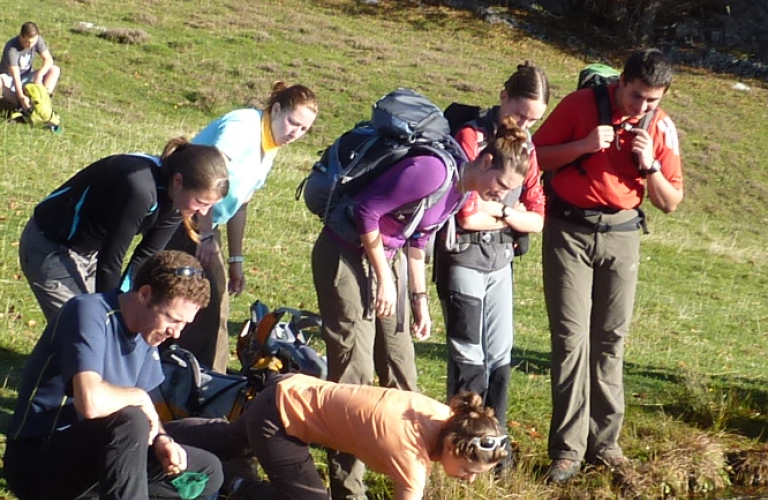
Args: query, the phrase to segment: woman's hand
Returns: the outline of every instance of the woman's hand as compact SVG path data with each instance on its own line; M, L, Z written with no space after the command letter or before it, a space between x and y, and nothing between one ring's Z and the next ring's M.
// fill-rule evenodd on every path
M209 237L198 244L196 253L196 257L204 268L209 268L211 264L216 257L219 251L218 244L214 237Z
M428 306L428 296L425 294L416 296L412 302L412 312L414 316L414 321L412 325L412 332L416 339L422 341L428 339L431 334L431 319Z
M238 296L244 291L246 282L243 269L243 262L233 262L229 264L229 274L228 289L229 293Z
M376 315L379 317L390 316L396 314L397 306L397 289L392 274L389 272L385 279L380 279L377 283L377 290L375 306Z

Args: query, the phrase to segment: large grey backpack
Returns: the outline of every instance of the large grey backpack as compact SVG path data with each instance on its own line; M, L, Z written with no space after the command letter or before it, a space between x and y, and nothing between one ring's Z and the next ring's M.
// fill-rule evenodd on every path
M422 155L432 155L441 159L447 170L445 181L438 189L427 197L399 208L396 215L406 221L404 235L407 239L412 235L422 218L424 211L432 206L446 194L458 177L458 165L467 160L463 150L451 136L448 122L443 115L442 110L424 96L411 89L399 88L374 102L370 120L359 123L352 129L344 133L323 153L319 161L315 163L309 175L297 189L296 199L303 193L304 201L311 212L317 215L337 234L348 241L360 241L351 216L355 195L366 185L404 157Z

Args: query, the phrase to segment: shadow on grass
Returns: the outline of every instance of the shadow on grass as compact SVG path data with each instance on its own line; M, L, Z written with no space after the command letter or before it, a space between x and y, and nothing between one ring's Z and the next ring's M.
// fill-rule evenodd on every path
M512 355L512 363L513 369L528 375L548 375L550 370L550 354L547 352L541 352L529 350L521 351L513 348Z
M625 379L645 379L660 383L660 388L664 391L663 399L670 402L657 405L639 406L642 410L648 413L660 412L704 430L713 430L729 432L762 442L768 442L766 431L768 427L768 416L764 411L768 402L768 392L759 380L738 376L712 376L646 366L633 363L625 363Z
M657 388L662 403L638 406L646 413L662 413L704 430L719 430L739 435L768 444L768 414L764 409L768 407L768 391L760 380L737 376L712 376L689 373L634 363L624 363L624 380L639 381ZM519 352L513 349L513 363L514 369L525 374L548 375L550 370L550 353L528 350Z

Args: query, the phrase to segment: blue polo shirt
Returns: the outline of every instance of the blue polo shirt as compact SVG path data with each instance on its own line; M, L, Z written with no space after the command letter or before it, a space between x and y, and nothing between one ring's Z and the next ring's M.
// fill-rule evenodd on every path
M274 154L263 155L261 129L262 111L250 107L230 112L218 118L209 124L196 136L191 140L193 144L215 146L228 157L229 183L229 194L213 206L212 215L214 227L223 224L230 220L243 204L247 203L255 191L263 186L272 167Z
M65 429L81 419L74 406L72 379L76 374L86 371L95 371L107 382L116 386L138 388L148 392L159 385L164 379L157 348L147 344L141 335L130 332L125 325L119 306L117 290L104 294L85 294L76 296L67 302L53 321L49 323L33 350L23 372L19 395L7 437L9 441L47 436L58 430Z

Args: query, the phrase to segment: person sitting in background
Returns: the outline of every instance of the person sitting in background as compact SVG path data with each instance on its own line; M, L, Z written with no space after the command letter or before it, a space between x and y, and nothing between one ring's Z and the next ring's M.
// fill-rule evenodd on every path
M188 144L186 139L179 137L168 141L161 157L138 154L113 155L100 160L81 170L37 205L21 236L19 254L22 269L49 323L66 301L76 294L110 291L120 284L124 258L136 235L141 234L142 238L135 249L128 265L128 277L150 256L163 249L175 230L182 222L192 232L189 220L196 213L207 213L213 204L228 193L227 160L215 147Z
M247 443L271 481L233 480L229 498L240 500L329 500L329 495L310 455L309 444L314 443L357 456L373 470L388 476L394 481L394 500L418 500L422 498L433 461L440 463L448 476L471 482L480 474L486 473L507 456L507 437L500 428L492 409L484 409L482 398L474 393L465 393L455 397L446 405L419 393L357 384L339 384L300 374L271 376L264 389L248 406L244 415L232 424L224 420L188 419L166 424L169 432L177 441L208 449L215 446L220 452L222 442L230 442L237 448L239 443Z
M20 107L26 111L31 107L30 99L23 93L23 85L30 82L43 83L49 94L53 94L61 73L60 68L55 64L52 56L44 40L40 34L38 26L32 22L27 22L22 25L20 34L10 40L5 44L0 62L0 84L2 88L2 97L3 103L7 103L7 107L16 108ZM43 61L43 65L35 71L33 64L35 54L39 54Z
M65 304L55 322L49 322L32 352L23 372L17 402L8 432L4 463L4 474L10 488L20 500L70 500L95 491L100 500L145 500L149 498L207 498L216 493L223 482L221 462L209 452L175 443L165 432L148 393L162 382L163 376L157 346L165 340L178 338L183 328L210 299L209 285L197 260L182 252L162 251L148 259L136 273L131 291L121 294L116 288L106 293L78 295Z

